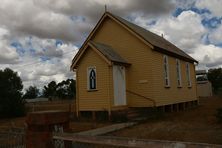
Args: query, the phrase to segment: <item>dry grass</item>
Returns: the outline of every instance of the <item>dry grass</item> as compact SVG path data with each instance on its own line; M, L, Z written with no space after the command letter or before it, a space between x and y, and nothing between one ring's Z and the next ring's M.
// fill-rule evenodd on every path
M178 112L174 113L167 113L164 118L159 119L150 121L150 120L130 128L125 129L109 134L113 136L142 138L145 139L173 140L180 141L184 141L199 142L217 144L222 144L222 124L218 123L215 116L216 112L216 109L222 107L222 98L216 97L210 98L204 98L200 99L200 106L196 108L185 111ZM71 131L74 132L78 132L92 129L105 126L112 123L107 123L84 121L74 121L70 123ZM17 118L0 120L0 129L7 127L25 127L25 117L21 118Z
M222 107L222 98L216 97L209 98L204 98L200 99L200 105L196 108L190 110L173 113L167 113L164 119L155 120L151 121L147 121L136 126L116 132L108 134L114 136L129 137L133 137L147 139L171 140L176 141L182 141L199 142L217 144L222 144L222 124L219 124L215 116L216 112L216 109Z
M21 118L16 118L2 119L0 121L0 131L9 130L7 129L16 128L25 128L26 126L25 121L25 117L19 117Z
M85 121L71 121L70 124L70 132L79 133L77 132L86 131L92 129L103 127L112 124L108 122L101 122ZM12 128L26 128L25 117L23 117L19 118L5 119L0 120L0 131L4 131Z
M37 111L54 110L62 110L67 111L71 110L73 113L75 110L75 104L73 100L67 100L63 101L57 101L41 102L31 103L27 103L26 106L28 112ZM21 117L19 118L14 118L4 119L0 119L0 131L4 129L13 128L24 128L26 127L25 120L26 117Z
M72 113L75 114L75 102L72 100L67 100L65 101L56 101L29 103L26 106L29 112L36 111L57 110L71 111ZM79 121L74 121L70 122L70 128L71 132L79 132L88 130L101 127L108 125L112 124L111 123L105 122L93 122L89 120L83 120ZM21 117L19 118L14 118L4 119L0 119L0 131L3 131L12 128L26 128L26 121L25 123L26 117Z
M79 121L77 122L72 122L70 123L70 127L71 131L77 133L83 131L85 131L93 129L102 127L107 126L112 124L108 122L99 122L101 123L97 122L94 122L90 121L92 122L83 121Z

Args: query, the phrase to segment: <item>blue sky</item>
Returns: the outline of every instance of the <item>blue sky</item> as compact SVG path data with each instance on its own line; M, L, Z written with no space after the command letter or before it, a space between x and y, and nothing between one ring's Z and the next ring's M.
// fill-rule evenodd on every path
M84 40L88 35L104 12L104 5L106 4L109 11L143 27L159 35L163 34L165 38L173 43L199 61L198 69L206 69L220 67L222 66L222 0L160 0L159 1L153 0L124 0L120 1L116 0L86 0L82 1L74 0L25 0L21 1L11 0L2 0L0 10L0 68L10 67L19 73L22 79L25 87L32 85L40 87L53 80L58 82L68 78L74 78L73 72L70 72L69 66L73 57L81 46Z

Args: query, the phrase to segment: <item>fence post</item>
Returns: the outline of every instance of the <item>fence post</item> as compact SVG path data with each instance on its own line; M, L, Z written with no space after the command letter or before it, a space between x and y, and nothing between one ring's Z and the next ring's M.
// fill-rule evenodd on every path
M69 128L69 114L68 112L60 111L41 111L37 112L33 112L28 114L26 121L27 125L28 125L26 133L26 147L29 148L40 148L38 147L45 148L53 148L53 132L55 128L55 126L59 126L63 128L64 131L67 131Z

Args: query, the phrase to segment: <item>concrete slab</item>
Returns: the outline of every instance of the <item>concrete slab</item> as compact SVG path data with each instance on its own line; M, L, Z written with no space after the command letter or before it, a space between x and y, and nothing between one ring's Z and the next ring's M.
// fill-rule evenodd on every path
M137 122L128 122L124 123L121 123L115 124L108 126L104 127L91 130L87 131L82 131L84 132L77 133L77 135L86 135L93 136L102 135L107 133L112 132L128 127L132 126L137 124Z

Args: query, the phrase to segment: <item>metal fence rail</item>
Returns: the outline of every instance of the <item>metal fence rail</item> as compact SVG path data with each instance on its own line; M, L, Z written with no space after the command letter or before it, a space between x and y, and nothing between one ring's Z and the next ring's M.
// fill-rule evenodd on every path
M129 147L138 148L157 147L166 147L171 148L184 147L188 147L215 148L222 148L222 145L209 144L205 143L184 142L174 141L157 140L139 139L131 138L103 136L92 136L80 135L76 135L65 133L58 135L54 135L53 139L57 139L62 140L65 142L70 141L68 142L72 142L72 147L77 148L124 148Z
M24 148L26 147L25 142L25 131L24 129L10 128L12 129L2 130L0 132L0 148Z

